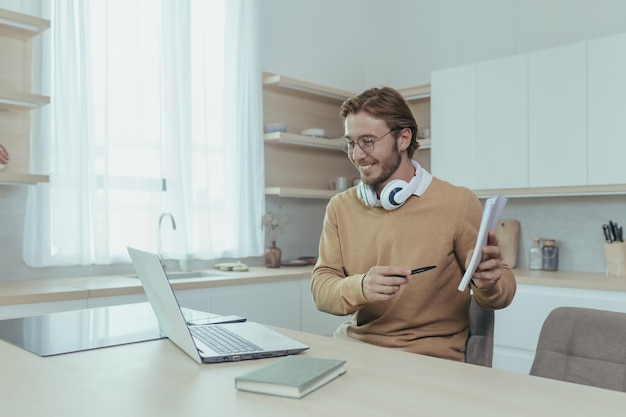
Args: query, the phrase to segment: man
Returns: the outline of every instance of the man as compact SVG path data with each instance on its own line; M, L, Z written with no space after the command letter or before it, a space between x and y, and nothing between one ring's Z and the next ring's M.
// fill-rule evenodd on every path
M361 184L333 197L327 206L319 248L319 257L312 274L311 288L314 301L319 310L338 315L352 314L353 319L338 328L335 335L387 347L459 361L463 361L469 322L468 314L470 289L460 293L457 289L475 244L482 214L482 205L470 190L456 186L434 177L411 159L417 147L417 124L406 102L397 91L387 87L369 89L343 103L339 113L344 121L345 139L344 149L360 174ZM509 267L503 263L495 234L491 230L480 261L469 285L478 304L488 311L503 308L511 303L516 289L515 278ZM411 269L435 264L435 269L411 276Z

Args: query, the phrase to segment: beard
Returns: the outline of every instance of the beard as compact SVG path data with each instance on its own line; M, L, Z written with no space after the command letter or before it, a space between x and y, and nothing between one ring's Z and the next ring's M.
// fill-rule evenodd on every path
M391 176L396 172L401 163L401 155L398 151L397 143L394 141L392 152L383 160L379 162L382 170L380 174L374 178L366 179L361 178L363 182L373 188L376 189L382 184L388 181Z

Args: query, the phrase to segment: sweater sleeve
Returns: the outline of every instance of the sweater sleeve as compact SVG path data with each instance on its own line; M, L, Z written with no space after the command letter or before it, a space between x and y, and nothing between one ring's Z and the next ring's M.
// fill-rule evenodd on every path
M509 266L505 264L503 267L502 275L494 287L488 290L484 290L478 289L470 280L470 286L477 302L481 307L487 310L495 310L507 307L513 300L516 290L516 284L515 277ZM470 196L467 206L466 217L462 223L459 230L463 231L459 235L459 250L457 255L462 262L466 260L465 256L474 247L483 208L476 198Z
M321 311L337 315L351 314L367 303L362 290L362 283L366 273L346 276L344 272L335 211L334 211L332 199L327 207L319 247L319 258L312 272L311 291L315 305Z
M513 273L508 265L503 265L502 275L494 287L488 290L481 290L474 286L473 282L470 282L470 286L478 305L479 305L486 310L495 310L504 308L511 304L516 291L516 281Z

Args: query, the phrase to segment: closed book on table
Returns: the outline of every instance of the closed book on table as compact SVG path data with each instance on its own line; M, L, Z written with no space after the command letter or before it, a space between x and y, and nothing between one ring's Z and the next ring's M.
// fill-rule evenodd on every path
M240 390L296 398L300 398L331 381L346 372L344 360L320 358L304 356L289 356L242 375L235 377L235 387Z

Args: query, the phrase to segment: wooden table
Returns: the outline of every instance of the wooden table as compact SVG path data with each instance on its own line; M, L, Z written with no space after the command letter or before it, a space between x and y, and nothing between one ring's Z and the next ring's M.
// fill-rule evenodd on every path
M267 359L235 363L198 365L167 339L125 345L48 357L41 357L0 340L0 416L52 416L75 417L104 416L187 416L331 416L482 416L556 416L571 417L582 416L623 417L626 412L626 393L612 391L518 374L406 353L359 343L292 331L277 329L311 347L304 355L346 359L348 372L343 376L300 400L236 391L233 382L235 376L280 359Z

